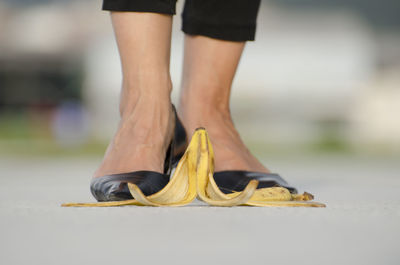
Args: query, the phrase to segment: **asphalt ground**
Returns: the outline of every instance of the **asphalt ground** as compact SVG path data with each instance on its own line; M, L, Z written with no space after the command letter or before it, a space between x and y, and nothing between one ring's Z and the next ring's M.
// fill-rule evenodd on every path
M327 204L327 208L273 208L239 207L225 208L211 207L197 201L188 206L176 208L161 208L132 206L116 208L60 208L61 202L81 202L94 201L89 192L90 176L100 159L94 158L12 158L0 157L0 264L208 264L400 264L399 240L400 236L400 164L398 159L337 156L285 157L266 157L262 159L273 171L278 172L301 191L307 191L315 194L316 200Z

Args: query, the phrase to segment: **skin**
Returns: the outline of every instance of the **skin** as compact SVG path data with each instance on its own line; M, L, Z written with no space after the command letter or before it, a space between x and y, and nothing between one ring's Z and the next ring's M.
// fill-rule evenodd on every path
M123 78L120 105L121 119L118 128L107 149L103 160L93 177L99 177L104 175L143 170L162 172L166 151L171 140L175 126L170 97L172 86L169 69L171 37L172 16L153 13L123 12L112 12L111 16L121 61ZM193 36L185 35L185 41L184 62L182 84L178 113L190 137L196 127L206 127L213 145L215 154L215 170L247 170L263 172L269 172L247 149L235 128L230 114L229 105L231 86L245 43L219 40L201 36Z
M215 171L228 170L245 170L263 172L269 171L252 155L243 142L234 126L230 112L230 97L231 87L240 58L246 42L236 42L219 40L202 36L195 36L185 35L185 43L184 60L179 110L179 115L189 135L191 135L197 127L203 127L207 129L210 138L215 152Z
M121 60L123 78L120 105L120 112L121 118L118 128L107 149L103 160L93 177L98 177L104 175L142 170L163 171L163 165L167 148L171 140L174 126L174 118L171 107L170 95L172 86L169 70L172 16L150 13L116 12L112 12L111 16Z

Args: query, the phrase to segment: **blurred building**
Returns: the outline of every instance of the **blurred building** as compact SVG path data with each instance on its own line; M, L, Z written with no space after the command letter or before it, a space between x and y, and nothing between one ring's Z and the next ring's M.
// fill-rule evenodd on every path
M232 100L232 108L236 123L245 139L257 142L263 141L286 144L309 142L328 134L356 146L382 146L396 151L400 150L400 81L400 31L399 2L395 0L375 1L316 1L310 0L288 1L262 1L258 24L257 41L247 45L234 85ZM107 12L100 12L101 0L73 1L32 1L11 0L0 2L0 114L14 108L47 109L57 110L64 102L81 102L82 115L89 115L88 119L80 119L86 124L90 121L90 135L95 138L106 139L112 134L118 121L118 101L121 77L118 54ZM178 14L174 22L171 64L171 73L175 89L173 95L175 101L178 94L182 64L183 35L180 31L180 18Z

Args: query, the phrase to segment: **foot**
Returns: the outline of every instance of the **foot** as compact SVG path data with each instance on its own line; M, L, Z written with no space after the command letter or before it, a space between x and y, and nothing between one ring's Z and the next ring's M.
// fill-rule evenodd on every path
M258 159L253 156L241 139L239 134L235 128L232 120L229 111L223 111L216 109L210 109L206 110L200 108L199 111L193 111L193 105L190 112L184 108L185 104L181 104L181 107L179 113L188 135L191 135L197 127L202 127L206 128L213 146L215 157L215 171L234 170L240 170L269 173L270 171L259 162Z
M164 171L164 163L167 149L173 136L173 132L175 125L175 120L169 97L165 99L155 98L151 98L147 100L144 97L137 100L132 100L129 102L135 102L134 106L129 108L124 108L119 126L106 151L103 161L95 173L93 177L100 177L106 175L144 170L155 171L161 173Z

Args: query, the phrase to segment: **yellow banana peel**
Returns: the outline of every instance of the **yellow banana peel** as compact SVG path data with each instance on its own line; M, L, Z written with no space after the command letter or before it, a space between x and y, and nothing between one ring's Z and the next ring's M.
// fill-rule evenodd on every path
M199 128L194 133L187 149L180 161L168 184L163 189L156 193L149 196L144 195L137 185L128 182L128 188L134 199L130 200L92 203L71 203L61 204L65 207L102 207L134 205L139 206L182 206L191 203L196 197L212 206L225 206L229 207L242 205L253 206L278 207L326 207L321 203L311 201L314 197L310 194L306 192L302 194L291 194L288 189L281 187L261 188L257 190L258 180L251 180L243 191L226 194L219 189L213 177L214 167L214 152L208 134L204 128Z
M246 188L241 192L235 192L228 194L224 194L218 187L213 178L214 166L214 154L211 143L206 131L204 129L196 130L194 137L196 136L196 133L200 135L200 145L199 149L200 157L199 159L191 158L198 161L198 166L196 171L197 175L197 185L198 197L202 200L211 205L218 206L236 206L238 205L280 207L284 206L295 207L325 207L324 204L316 202L310 202L314 196L306 192L303 194L291 194L288 189L281 187L276 187L256 189L258 185L258 181L254 180L250 181Z
M194 173L196 174L197 182L197 191L199 199L213 206L235 206L245 204L251 197L254 193L257 187L259 181L251 181L243 191L237 193L233 196L229 197L219 190L219 189L213 178L214 166L214 153L207 133L205 129L197 129L193 137L192 141L198 141L198 152L192 152L190 157L192 161L197 161L197 169Z

